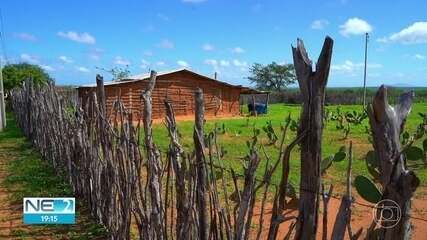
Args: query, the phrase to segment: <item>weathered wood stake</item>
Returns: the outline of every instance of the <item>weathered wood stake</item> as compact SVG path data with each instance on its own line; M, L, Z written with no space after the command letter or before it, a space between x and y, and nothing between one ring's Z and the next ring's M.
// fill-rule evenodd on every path
M296 74L303 99L303 103L298 132L300 134L307 131L307 136L301 141L301 172L300 191L299 214L296 229L295 239L315 239L317 229L317 225L319 204L320 178L320 172L321 150L324 108L325 89L329 73L331 59L332 55L333 41L330 37L326 37L322 50L317 63L315 72L312 69L312 61L309 59L302 40L298 39L296 48L292 47L293 53L293 57Z
M201 89L197 88L195 92L195 126L193 136L195 147L196 162L197 170L196 199L196 203L198 213L199 231L199 239L204 240L208 238L208 211L206 187L206 174L205 157L204 150L205 146L204 139L204 106L203 93Z
M387 240L396 239L410 239L411 233L410 213L411 207L411 199L420 182L418 178L414 172L407 169L405 156L400 143L400 135L403 131L406 119L411 109L414 96L414 92L408 92L401 95L397 105L393 107L388 104L387 95L387 90L385 86L381 86L373 100L373 104L367 107L373 139L373 145L376 156L379 162L381 184L383 188L383 199L391 200L397 203L401 210L401 218L396 226L388 228L379 228L377 239L383 239ZM383 222L383 225L393 224L394 222L389 223Z
M149 84L145 90L142 94L142 98L144 103L143 116L143 123L145 138L145 145L147 157L149 189L151 204L151 212L150 217L153 224L153 228L151 229L153 238L162 239L165 237L164 228L163 209L161 197L161 191L162 189L160 175L161 177L161 169L159 155L158 151L155 146L153 141L152 134L152 99L151 95L155 85L156 81L156 75L157 75L155 71L151 71L150 80Z

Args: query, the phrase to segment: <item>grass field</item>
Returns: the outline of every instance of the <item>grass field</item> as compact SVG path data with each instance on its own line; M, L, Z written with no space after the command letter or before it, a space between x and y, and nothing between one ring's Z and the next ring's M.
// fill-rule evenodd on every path
M229 119L208 120L205 126L205 133L214 129L216 124L221 127L224 124L226 131L218 136L220 144L224 147L227 152L224 158L225 164L234 169L241 171L242 167L241 158L245 156L248 150L245 142L252 137L254 127L260 129L265 126L267 121L271 120L276 133L280 140L281 132L280 127L284 122L285 117L290 113L292 118L296 120L299 118L300 106L280 104L270 104L268 114L256 117L241 117ZM372 149L372 145L368 142L368 134L365 129L369 126L367 118L359 125L355 126L353 125L348 139L343 140L344 133L336 128L336 122L329 121L324 130L322 149L323 153L323 157L329 156L337 152L341 146L348 146L351 140L353 144L354 161L353 166L353 176L360 175L369 175L365 163L364 158L367 152ZM334 162L324 177L325 182L344 183L346 173L347 161ZM410 133L415 131L417 125L421 123L421 118L417 112L427 113L427 103L415 103L407 121L406 128ZM185 148L190 149L193 147L192 133L193 131L193 121L180 121L178 124L179 130L182 136L181 141ZM163 124L156 124L154 127L154 140L164 154L170 141L169 140L166 129ZM300 164L299 151L296 147L291 155L291 165L290 180L294 185L299 183ZM273 161L277 159L279 152L279 140L275 145L268 145L268 139L265 133L261 130L261 139L260 144L263 144L266 151ZM419 168L416 171L421 180L423 186L427 185L427 168ZM341 111L363 110L361 105L348 105L346 106L341 106ZM261 152L262 161L257 173L260 180L263 173L266 159ZM287 137L285 143L291 142L295 136L295 132L291 132ZM273 176L273 181L277 183L279 180L279 171L276 171L276 176ZM334 111L338 106L327 106L330 110Z

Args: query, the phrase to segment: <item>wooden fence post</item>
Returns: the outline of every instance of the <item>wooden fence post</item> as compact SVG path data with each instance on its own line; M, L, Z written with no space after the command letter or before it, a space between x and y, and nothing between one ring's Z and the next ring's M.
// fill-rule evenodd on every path
M194 139L197 171L196 196L196 209L198 216L198 223L199 235L197 239L204 240L208 238L208 223L207 219L208 215L208 207L206 199L206 171L204 150L205 146L204 139L204 108L203 93L201 89L197 88L195 92L195 126L193 136Z
M106 105L105 90L103 81L103 77L101 75L97 74L96 77L96 82L97 86L96 90L98 103L99 105L99 109L103 117L107 116L106 115Z
M392 200L398 204L401 210L401 218L397 225L389 228L379 228L375 239L383 239L387 240L396 239L410 239L411 229L410 219L411 199L420 182L416 175L413 171L407 169L405 155L403 153L405 149L401 149L400 138L400 134L402 133L407 116L410 112L414 96L414 92L408 92L401 95L398 104L393 107L388 104L386 87L381 86L374 98L372 105L367 108L373 139L373 146L379 163L381 184L383 189L383 195L382 199ZM382 222L386 227L388 223Z
M157 73L155 71L151 71L150 80L146 89L142 94L142 98L144 103L143 116L143 124L145 136L144 140L147 156L148 184L151 207L150 220L153 225L150 234L153 239L161 239L165 238L164 226L163 209L161 197L162 188L161 179L161 166L159 153L153 142L152 129L152 92L155 86Z
M34 114L32 110L34 93L34 86L33 79L31 76L25 80L25 87L26 91L24 91L26 96L25 98L26 102L26 111L28 111L27 118L27 123L25 128L24 126L24 132L28 137L28 138L32 140L33 138L34 127L33 126L33 116Z
M319 206L320 176L321 147L322 137L325 90L329 73L331 59L332 55L333 41L330 37L326 37L324 43L323 47L316 66L316 70L313 73L312 66L312 61L309 59L302 40L298 39L296 48L292 47L294 64L299 86L303 99L303 103L298 133L307 132L307 136L301 140L301 172L300 191L299 214L297 223L295 239L315 239L317 227L318 213Z
M175 206L176 208L176 220L175 233L177 239L187 239L191 238L191 225L190 210L194 205L191 204L191 195L186 187L186 175L188 170L185 162L186 160L184 149L182 147L179 142L179 135L174 112L172 105L168 100L165 100L164 103L165 104L166 116L165 118L170 139L170 143L168 152L168 156L171 161L175 174L176 178L175 182L176 200Z

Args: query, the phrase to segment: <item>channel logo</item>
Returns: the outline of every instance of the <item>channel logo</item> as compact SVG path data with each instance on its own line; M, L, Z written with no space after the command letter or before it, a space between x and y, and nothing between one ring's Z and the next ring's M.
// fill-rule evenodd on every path
M402 215L401 209L399 205L394 201L389 199L384 199L379 202L374 206L373 211L373 218L377 225L383 228L392 228L398 224L401 219Z
M26 224L75 224L75 198L23 198L23 223Z

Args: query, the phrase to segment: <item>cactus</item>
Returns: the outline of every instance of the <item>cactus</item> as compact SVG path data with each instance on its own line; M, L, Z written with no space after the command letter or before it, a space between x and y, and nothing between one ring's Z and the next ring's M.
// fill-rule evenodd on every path
M374 179L375 180L379 180L380 178L380 173L378 169L379 167L379 162L376 156L374 151L369 151L366 155L365 161L369 172Z
M248 149L253 149L256 145L258 141L258 137L260 133L260 129L254 128L253 131L253 135L251 139L246 141L246 146L247 144Z
M270 121L267 121L266 125L262 128L265 133L266 133L269 140L269 144L272 145L276 143L278 139L277 135L276 134L272 125L271 119Z
M356 188L357 191L361 197L367 201L375 204L376 203L380 201L382 197L382 195L380 191L374 183L368 178L364 176L360 175L355 178L354 184Z
M365 118L366 120L367 116L367 115L365 111L360 112L354 111L352 112L346 112L344 116L345 116L346 121L355 125L358 125L362 123Z
M370 150L372 151L370 151L366 154L366 158L365 158L367 165L369 165L375 168L378 168L379 166L379 162L376 156L374 151Z
M299 126L297 122L298 121L292 120L291 121L290 126L290 130L294 132L298 130Z
M333 112L328 109L325 109L324 118L324 123L325 123L323 127L325 127L330 120L332 119L333 113Z
M338 152L321 160L320 165L321 174L324 174L328 168L332 165L332 162L338 162L343 161L346 157L347 156L346 152L346 148L345 146L341 146L338 151Z
M402 134L401 144L404 145L406 145L408 142L410 138L410 134L406 131Z
M367 117L367 113L364 111L359 112L355 111L349 112L342 112L340 108L341 107L337 107L335 115L334 113L326 112L331 115L326 118L331 120L336 121L336 128L337 130L341 130L344 134L344 135L343 139L347 139L351 131L351 125L358 125L362 123Z
M333 161L335 162L339 162L342 161L346 158L346 154L347 155L345 151L340 151L342 150L338 151L333 157Z
M321 172L323 175L326 171L332 164L334 157L335 156L330 156L325 158L321 161L320 166Z
M405 152L406 156L408 160L420 160L424 158L424 152L421 148L414 146L410 146L412 147L407 148Z
M219 128L217 124L215 124L215 129L216 133L220 135L221 134L225 134L226 132L226 128L224 123L222 123L222 124Z

